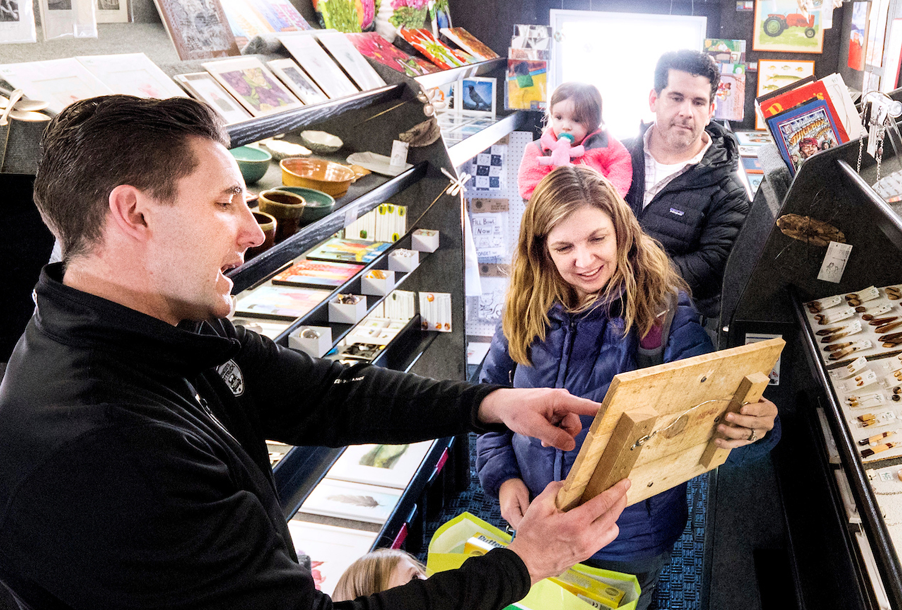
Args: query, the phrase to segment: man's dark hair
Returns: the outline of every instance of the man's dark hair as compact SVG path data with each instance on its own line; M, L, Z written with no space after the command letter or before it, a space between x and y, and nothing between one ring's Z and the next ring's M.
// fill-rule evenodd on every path
M155 100L123 95L112 95L87 99L70 105L50 122L41 139L42 155L35 180L34 199L44 221L60 241L64 260L86 253L101 238L110 192L119 185L128 184L148 193L161 202L174 201L178 181L193 172L199 162L191 151L191 137L206 138L228 147L229 136L217 114L207 104L186 98Z
M663 54L658 61L655 71L654 80L654 89L659 96L667 86L670 69L683 71L695 76L701 76L706 78L710 81L711 91L709 102L713 102L720 82L720 73L714 59L702 52L685 49Z

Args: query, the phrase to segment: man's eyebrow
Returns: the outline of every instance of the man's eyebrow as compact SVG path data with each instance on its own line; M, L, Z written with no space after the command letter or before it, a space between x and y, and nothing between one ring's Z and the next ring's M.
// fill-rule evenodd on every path
M240 185L236 184L231 186L227 187L220 192L220 194L225 195L233 195L231 196L243 194L244 190Z

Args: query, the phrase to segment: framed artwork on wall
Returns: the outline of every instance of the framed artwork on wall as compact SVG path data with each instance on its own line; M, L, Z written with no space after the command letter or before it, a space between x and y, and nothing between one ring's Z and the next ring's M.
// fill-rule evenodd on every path
M823 53L823 30L820 10L807 13L800 11L798 0L771 0L767 2L755 2L753 38L753 50L800 53Z
M758 60L758 80L756 98L791 84L806 77L814 75L814 60ZM760 115L756 113L756 129L765 129L766 125L762 121Z

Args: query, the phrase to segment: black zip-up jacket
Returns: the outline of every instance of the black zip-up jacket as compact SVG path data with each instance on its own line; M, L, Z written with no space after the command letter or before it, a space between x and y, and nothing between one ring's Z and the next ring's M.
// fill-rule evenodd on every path
M644 135L648 125L637 138L623 142L632 155L633 180L626 198L645 233L661 242L691 290L693 300L699 312L712 319L720 313L720 297L726 263L736 238L748 214L750 205L747 193L738 176L739 152L735 139L719 124L712 122L705 129L712 143L700 162L672 180L643 208L645 193L645 168Z
M401 443L446 436L480 428L476 419L479 402L496 387L436 381L362 365L346 367L279 347L267 339L224 321L175 326L61 284L62 267L53 264L44 269L36 291L37 310L14 352L0 388L0 577L34 608L134 609L165 608L329 609L332 600L315 590L310 572L299 565L277 497L264 439L304 445L340 446L362 442ZM522 560L504 548L467 562L461 570L443 573L369 598L333 604L335 608L400 609L502 608L526 595L530 579Z

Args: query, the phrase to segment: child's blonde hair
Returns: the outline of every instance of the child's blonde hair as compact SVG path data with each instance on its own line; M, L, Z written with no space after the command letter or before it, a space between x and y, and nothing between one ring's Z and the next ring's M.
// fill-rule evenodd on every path
M550 123L553 109L556 103L570 99L574 107L574 118L586 125L588 135L600 128L603 124L602 115L603 102L600 92L594 85L577 82L568 82L562 84L555 89L548 104L546 121Z
M350 565L340 578L331 597L333 601L347 601L356 599L362 596L367 596L387 590L390 582L395 571L405 558L425 576L426 572L426 567L414 557L405 551L397 549L378 549L363 556Z

